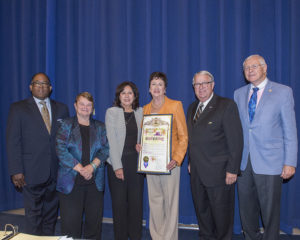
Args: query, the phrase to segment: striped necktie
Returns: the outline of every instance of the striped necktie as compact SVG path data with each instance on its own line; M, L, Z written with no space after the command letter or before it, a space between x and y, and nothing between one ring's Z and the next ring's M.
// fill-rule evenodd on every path
M202 113L202 109L204 105L203 103L200 103L199 107L198 107L196 112L194 116L194 119L193 120L195 124L199 118L201 113Z

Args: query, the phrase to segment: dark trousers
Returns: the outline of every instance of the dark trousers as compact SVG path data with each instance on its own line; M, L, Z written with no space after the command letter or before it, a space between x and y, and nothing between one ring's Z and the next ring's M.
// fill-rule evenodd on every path
M281 191L282 181L280 175L270 175L254 174L251 163L250 156L246 168L238 178L238 193L241 219L244 235L246 240L279 240L280 208ZM260 234L259 223L260 212L261 214L264 227L264 234Z
M57 222L58 204L58 199L56 191L56 182L50 178L46 183L40 184L28 184L24 186L23 191L24 206L25 210L26 226L26 233L37 235L47 235L49 236L54 235L56 220Z
M142 228L143 206L143 197L144 179L144 175L136 173L137 167L137 154L133 154L133 156L126 156L126 159L122 159L124 175L125 180L123 181L117 178L116 177L112 167L109 163L108 166L108 174L109 186L111 194L112 202L113 215L114 237L115 240L126 240L129 238L132 240L137 240L142 238Z
M103 206L103 191L98 191L95 184L91 184L89 185L75 185L73 189L70 194L59 193L60 212L61 220L61 235L67 235L70 237L81 239L82 235L82 226L83 228L83 239L101 239L102 226ZM84 218L84 225L83 222L83 216Z
M204 186L198 174L191 169L191 184L192 196L196 213L197 218L199 227L199 235L201 240L231 240L232 238L234 211L235 184L212 187L208 187ZM224 181L225 184L225 178Z

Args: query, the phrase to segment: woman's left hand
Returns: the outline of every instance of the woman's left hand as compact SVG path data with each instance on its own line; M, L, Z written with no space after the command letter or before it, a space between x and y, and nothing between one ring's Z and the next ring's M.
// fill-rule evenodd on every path
M177 162L175 160L171 160L169 164L167 166L167 170L171 170L177 166Z

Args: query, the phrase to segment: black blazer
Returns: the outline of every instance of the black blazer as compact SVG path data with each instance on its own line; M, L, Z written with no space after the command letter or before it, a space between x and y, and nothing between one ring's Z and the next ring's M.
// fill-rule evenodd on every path
M32 97L18 102L13 103L10 108L8 118L6 132L6 143L8 162L8 168L10 176L20 173L24 173L26 184L38 184L46 182L50 177L56 180L57 176L58 158L57 160L55 149L55 135L58 128L59 120L68 117L69 115L68 107L64 104L51 100L50 100L52 116L52 121L51 134L48 133L47 129L37 105Z
M191 174L198 174L203 184L208 187L213 186L225 185L226 171L235 174L239 173L240 166L243 148L243 135L241 123L237 107L233 100L227 98L219 97L215 94L205 108L197 122L194 125L193 118L199 101L193 102L189 107L187 115L187 122L189 138L189 159L191 170Z

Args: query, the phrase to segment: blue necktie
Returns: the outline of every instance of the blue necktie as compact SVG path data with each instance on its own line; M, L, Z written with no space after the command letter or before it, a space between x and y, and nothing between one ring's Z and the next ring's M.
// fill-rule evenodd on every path
M253 87L253 92L250 99L248 104L249 118L250 122L252 122L253 118L254 118L256 106L257 100L257 91L260 89L256 87L254 89Z

